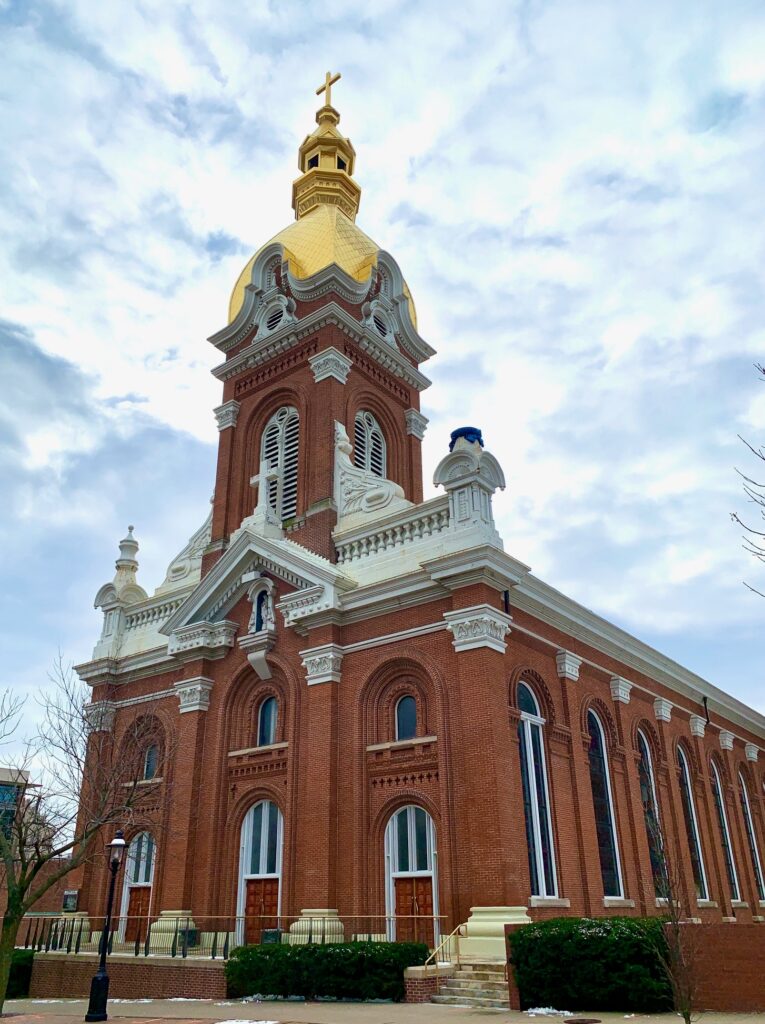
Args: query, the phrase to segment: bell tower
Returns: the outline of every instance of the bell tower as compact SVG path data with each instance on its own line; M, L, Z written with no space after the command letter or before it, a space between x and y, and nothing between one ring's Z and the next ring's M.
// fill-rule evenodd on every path
M203 563L203 574L218 559L245 518L290 539L334 562L335 554L332 532L342 511L337 502L354 487L378 492L375 501L417 502L422 500L421 442L427 422L420 412L420 394L430 383L418 366L435 352L418 334L415 305L397 263L355 224L362 192L354 177L356 154L350 141L339 130L340 115L331 102L331 89L341 76L328 73L317 91L326 100L316 115L317 128L305 138L298 151L299 176L292 185L293 222L254 253L232 290L228 325L209 339L226 357L212 372L223 383L223 401L216 411L220 435L211 538Z

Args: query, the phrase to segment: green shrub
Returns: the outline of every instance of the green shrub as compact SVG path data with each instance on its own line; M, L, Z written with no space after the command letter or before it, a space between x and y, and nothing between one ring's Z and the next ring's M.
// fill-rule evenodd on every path
M13 949L12 960L6 996L8 999L28 997L29 991L34 953L32 949Z
M655 1012L670 1010L673 1006L671 989L658 953L666 947L662 920L655 918L557 918L520 928L510 936L511 956L523 1008L545 1005L568 1010Z
M422 943L353 942L340 944L320 944L245 946L234 949L226 965L228 996L239 997L258 994L266 996L301 996L307 999L322 997L359 1000L376 999L402 1000L404 993L403 973L406 967L424 964L429 954L428 947Z

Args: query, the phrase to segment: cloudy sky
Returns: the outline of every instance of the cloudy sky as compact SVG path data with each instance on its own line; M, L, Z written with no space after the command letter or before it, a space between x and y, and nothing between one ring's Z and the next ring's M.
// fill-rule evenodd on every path
M475 423L505 468L509 487L494 503L507 548L543 578L764 712L765 691L761 638L765 603L741 582L765 588L765 570L744 553L729 511L747 512L734 467L758 471L736 435L761 443L765 429L765 394L752 365L765 357L765 302L762 289L765 156L765 7L739 0L618 3L475 0L465 7L440 0L245 4L80 0L0 0L1 45L0 252L0 613L4 682L35 690L59 649L69 661L86 660L101 626L92 597L112 575L119 537L135 522L144 587L158 586L168 562L207 514L218 438L211 410L220 401L220 387L208 372L220 355L204 339L224 325L230 289L248 256L288 222L298 144L313 125L317 87L328 67L344 75L332 95L358 153L362 228L398 259L416 298L422 334L439 352L427 367L425 467L431 473L455 425Z

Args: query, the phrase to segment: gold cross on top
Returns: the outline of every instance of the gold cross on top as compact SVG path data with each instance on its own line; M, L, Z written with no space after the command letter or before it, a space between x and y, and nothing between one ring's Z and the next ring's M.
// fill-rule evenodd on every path
M325 76L325 83L316 90L316 94L319 95L323 92L326 92L325 100L326 106L331 106L331 86L337 82L341 78L341 74L337 73L333 75L328 71Z

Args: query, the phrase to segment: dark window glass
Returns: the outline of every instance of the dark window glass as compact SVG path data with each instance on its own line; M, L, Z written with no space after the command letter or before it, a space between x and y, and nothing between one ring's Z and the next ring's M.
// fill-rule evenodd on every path
M142 881L141 874L144 840L144 834L140 834L134 841L134 846L132 880L135 884Z
M605 896L618 897L622 895L618 867L615 833L608 783L608 771L601 727L593 712L588 712L588 729L590 738L589 757L589 766L602 880Z
M275 874L277 870L277 856L278 822L279 812L277 806L272 802L268 802L268 825L267 854L266 873L271 874Z
M317 168L319 164L319 158L318 153L309 159L308 164L308 169Z
M258 746L270 745L275 742L276 723L277 711L277 702L275 697L268 697L262 702L259 712L258 739Z
M640 758L638 769L640 790L649 849L649 855L656 896L663 897L668 894L668 882L663 852L663 846L658 815L658 810L654 796L654 788L651 761L647 743L642 733L638 732L638 745Z
M531 799L531 790L528 766L528 755L526 733L523 721L518 726L520 757L520 762L527 844L532 895L540 895L540 890L535 851L536 847Z
M416 702L414 697L408 695L401 697L396 706L396 740L404 740L416 737Z
M539 716L539 710L535 698L527 686L522 683L518 685L518 706L521 711L534 716Z
M696 824L689 772L685 755L682 750L678 747L678 761L680 769L680 789L687 837L689 846L696 897L702 900L708 897L704 875L700 843Z
M397 813L396 820L397 844L397 870L400 872L408 872L410 869L409 848L407 808Z
M739 790L742 810L758 893L759 901L765 901L765 884L752 818L748 794L743 776L739 773Z
M427 843L427 822L426 813L422 808L414 807L415 829L416 861L415 869L419 871L428 871Z
M711 778L713 795L716 807L727 874L730 886L732 900L739 900L739 892L737 878L728 828L722 789L716 765L712 764Z
M256 620L255 631L258 632L263 630L264 626L264 611L268 597L268 593L264 590L257 595L256 602Z
M549 895L555 892L555 884L553 866L552 839L550 828L550 818L544 774L544 769L541 727L536 724L531 724L531 731L533 756L542 856L545 881L545 892Z
M143 776L145 780L149 780L154 779L157 773L158 763L158 749L156 745L152 744L146 749L144 760L144 771Z
M254 875L261 874L261 841L263 822L263 810L264 804L260 803L255 807L253 812L252 829L251 865L250 873Z
M19 793L19 787L12 785L0 785L0 826L6 839L10 839L12 828L16 813L17 804Z

